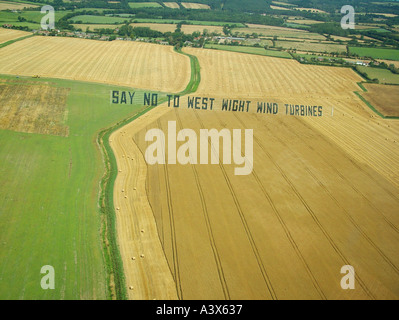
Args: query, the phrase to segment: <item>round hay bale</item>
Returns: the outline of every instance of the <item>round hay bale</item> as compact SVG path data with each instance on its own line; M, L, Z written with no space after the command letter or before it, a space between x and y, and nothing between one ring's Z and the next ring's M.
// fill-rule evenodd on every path
M136 190L136 187L132 188L135 190Z
M118 207L115 209L120 210L120 208Z
M129 290L133 290L133 286L129 286Z
M134 260L137 258L135 257L130 258L133 260Z
M141 233L144 233L145 232L144 229L141 229Z
M144 254L141 254L140 257L143 258L144 258Z

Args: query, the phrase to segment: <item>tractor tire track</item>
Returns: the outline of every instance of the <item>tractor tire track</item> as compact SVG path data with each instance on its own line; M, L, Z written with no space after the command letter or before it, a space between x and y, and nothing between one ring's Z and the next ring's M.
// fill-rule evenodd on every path
M397 233L399 233L399 229L394 224L359 190L334 166L328 163L324 156L320 152L316 150L311 146L302 138L294 131L290 130L286 124L282 121L280 122L287 130L287 132L292 133L304 144L311 150L317 154L323 161L325 163L344 181L371 207L375 210L375 212L379 213L387 224ZM399 204L399 199L391 192L383 186L376 180L367 172L362 168L354 161L348 157L347 153L343 153L343 156L349 161L360 171L367 176L376 184L380 187L395 200ZM327 139L321 135L319 136L322 141L330 146L334 147L332 143ZM302 124L306 129L311 130L308 124L296 119L297 122Z
M183 296L181 284L179 264L177 245L176 236L176 230L174 216L172 198L170 186L169 173L168 168L168 164L164 164L164 175L166 187L169 218L171 232L172 248L173 264L174 276L176 284L176 288L179 299L183 300ZM160 121L161 120L157 119L157 127L162 130L162 126ZM162 150L166 150L166 146L162 144ZM166 159L166 155L165 156Z
M234 189L221 161L219 156L219 166L221 170L234 202L242 223L253 252L255 256L257 263L268 290L273 300L277 300L277 296L275 292L269 277L266 269L260 256L259 252L248 225L243 212L236 195ZM200 125L203 129L205 129L204 125L196 110L194 113L197 118ZM209 146L214 150L214 146L208 141Z
M294 185L274 159L270 154L264 147L257 137L254 135L254 140L277 169L286 182L305 208L321 231L324 235L334 250L342 260L345 265L351 265L349 261L336 244L330 235L323 226L309 205ZM371 292L367 287L362 279L358 275L357 280L367 295L373 299L375 299L374 295Z
M206 224L209 239L213 253L216 265L217 265L218 274L223 291L225 299L231 300L230 295L227 283L225 277L221 260L217 247L212 228L208 211L203 191L199 178L199 176L195 165L191 165L192 170L194 174L196 184L198 192L200 197L202 210ZM179 124L180 128L182 129L184 128L179 114L175 108L175 114Z
M308 167L297 153L291 149L288 145L277 136L274 137L288 150L293 154L297 156L295 157L301 162L303 166L306 171L312 178L324 191L342 211L349 220L364 238L380 255L391 267L399 276L399 269L380 248L373 241L363 230L349 213L339 202L331 193L328 189L316 176ZM265 125L263 126L268 130L268 133L272 131Z
M270 194L266 190L264 186L256 172L254 167L252 173L256 181L264 196L267 200L273 211L276 217L280 223L286 235L286 236L298 257L302 263L306 270L311 280L314 287L319 294L321 298L325 300L327 299L317 280L313 274L310 268L302 254L291 233L289 229L276 206L275 205ZM237 119L241 124L244 129L246 125L238 118L236 114L234 114ZM218 115L217 117L221 123L222 123Z

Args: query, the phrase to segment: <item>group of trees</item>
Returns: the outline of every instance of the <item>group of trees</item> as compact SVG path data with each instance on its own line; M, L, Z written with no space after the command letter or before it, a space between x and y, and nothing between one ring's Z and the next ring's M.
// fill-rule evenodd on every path
M195 32L192 34L186 34L181 31L182 24L178 24L174 32L166 32L164 33L159 31L153 30L147 27L135 27L127 23L118 29L117 34L119 37L132 38L132 39L139 38L162 39L179 49L179 48L183 47L184 43L187 41L193 42L196 38L202 34L199 32ZM109 40L114 40L116 37L114 29L106 28L102 28L95 31L101 36L104 35L108 35L110 36ZM202 38L198 40L198 45L201 46L204 44L204 39Z
M159 31L153 30L147 27L132 27L132 26L128 24L124 24L124 25L120 27L117 33L120 36L128 37L133 38L139 37L158 38L162 37L165 35L163 33ZM111 28L112 32L114 31Z

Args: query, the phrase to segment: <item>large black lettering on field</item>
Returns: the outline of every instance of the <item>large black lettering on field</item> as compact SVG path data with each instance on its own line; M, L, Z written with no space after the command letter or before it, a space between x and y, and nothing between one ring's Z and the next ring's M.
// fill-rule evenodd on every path
M226 98L222 99L218 99L210 97L196 96L186 96L182 98L180 95L166 95L168 103L168 107L178 108L187 106L187 109L207 111L220 110L224 112L254 112L259 114L276 115L280 114L289 116L312 117L319 117L323 116L323 106L303 104L282 104L281 108L279 103L272 101L257 101L253 104L251 100L230 99ZM153 107L158 105L158 93L144 93L140 92L140 98L135 91L111 90L111 104L128 105L132 105L135 98L135 103Z
M111 93L111 103L114 104L128 104L133 105L133 100L136 96L136 104L140 104L141 102L134 91L130 91L112 90ZM145 106L157 106L158 104L158 94L154 93L144 93L143 96L142 104Z

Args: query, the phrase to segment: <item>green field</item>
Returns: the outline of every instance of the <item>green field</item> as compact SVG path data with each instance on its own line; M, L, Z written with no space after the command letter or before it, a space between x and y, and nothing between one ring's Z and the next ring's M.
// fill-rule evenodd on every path
M342 63L344 59L331 57L327 56L324 56L316 54L296 54L298 53L294 54L294 55L304 59L309 62L315 59L319 62L332 63Z
M128 3L130 8L141 8L145 7L146 8L150 7L155 8L153 7L158 8L163 6L156 2L130 2Z
M22 26L22 27L26 26L31 29L36 29L40 28L40 24L41 20L44 15L40 11L25 11L18 13L6 11L0 11L0 25L7 23L8 24L12 24L16 26ZM65 15L72 11L55 11L55 20L56 22ZM24 17L27 21L20 22L18 19L18 16Z
M286 52L271 50L267 50L263 48L255 47L239 46L225 45L211 44L207 44L204 48L222 50L237 52L253 54L268 56L274 57L287 58L291 59L292 58L290 54Z
M125 18L121 17L99 16L87 15L81 15L73 17L69 20L75 24L78 20L85 24L109 24L122 23L126 20L132 20L139 23L154 23L173 24L177 24L183 21L185 21L193 25L201 25L218 26L222 26L226 24L234 24L230 22L223 22L201 21L193 21L169 19L151 19L128 17ZM235 23L239 28L244 27L244 25L239 23Z
M245 27L243 24L239 23L226 22L208 21L188 20L183 20L163 19L151 19L139 18L133 20L136 21L140 23L160 23L177 24L184 21L188 24L194 25L223 26L227 24L235 24L239 29L240 30Z
M84 15L80 15L74 17L68 20L74 23L77 23L77 21L81 21L82 23L93 24L109 24L122 23L127 20L130 20L131 18L116 17L104 16Z
M0 76L0 80L7 79L7 84L13 84L13 81L29 81L28 84L18 82L14 85L32 85L49 81L50 86L70 88L67 103L68 117L65 123L69 128L69 137L42 134L24 133L0 129L0 180L2 181L0 189L0 258L2 265L0 272L1 285L0 290L0 299L106 299L110 297L107 278L107 263L103 253L103 237L102 230L104 218L98 205L100 188L99 183L104 173L104 164L96 141L99 131L142 110L143 91L136 90L134 105L118 105L110 103L110 90L134 90L114 86L63 80L47 79L16 78L9 76ZM41 275L40 270L43 265L52 265L55 270L55 290L43 290L40 286Z
M358 66L357 68L362 72L367 74L370 79L378 79L380 84L399 84L399 74L395 74L390 71L391 70L370 67Z
M301 51L316 52L324 53L325 52L331 53L332 52L346 52L346 46L337 44L315 43L308 42L286 41L275 41L275 43L276 47L280 47L286 49L293 49Z
M399 61L399 50L391 49L372 48L360 47L349 47L350 53L358 54L361 57L370 57L376 59L381 59L394 60Z

